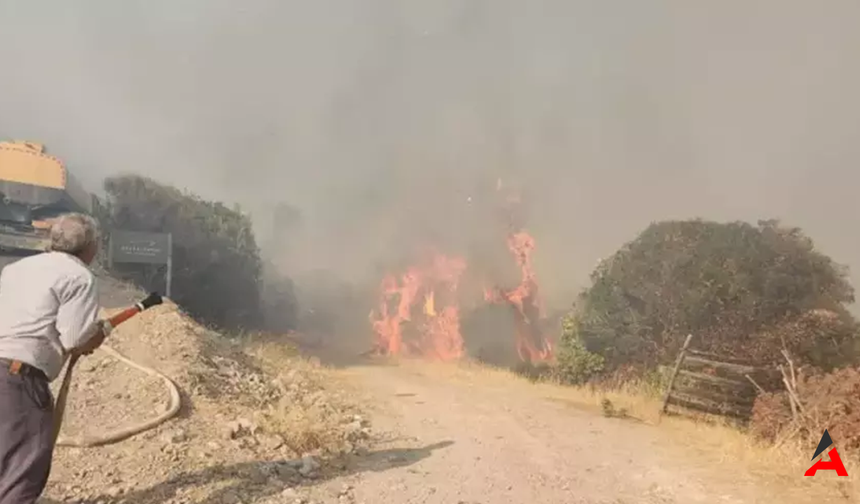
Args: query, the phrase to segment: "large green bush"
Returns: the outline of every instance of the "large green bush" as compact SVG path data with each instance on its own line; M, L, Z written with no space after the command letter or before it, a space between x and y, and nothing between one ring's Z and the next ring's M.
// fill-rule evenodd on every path
M696 347L704 350L760 361L780 360L779 348L784 344L814 365L830 367L853 359L856 341L856 323L843 306L854 301L854 291L846 279L848 271L814 248L814 243L797 228L786 228L773 221L760 222L757 226L742 222L721 223L699 220L656 222L596 268L591 277L592 285L579 298L575 332L578 338L562 340L560 362L565 365L565 351L577 354L580 341L588 351L604 356L608 372L631 365L650 369L673 360L687 334L694 334ZM798 328L794 323L814 310L823 311L838 320L812 332L796 331L790 339L781 328Z
M98 214L108 232L115 230L173 233L173 273L172 298L193 316L205 322L224 327L258 327L261 320L261 261L250 218L236 208L231 209L219 202L206 201L197 196L140 176L129 175L107 178L104 184L107 198ZM114 265L115 271L148 286L164 274L144 265Z

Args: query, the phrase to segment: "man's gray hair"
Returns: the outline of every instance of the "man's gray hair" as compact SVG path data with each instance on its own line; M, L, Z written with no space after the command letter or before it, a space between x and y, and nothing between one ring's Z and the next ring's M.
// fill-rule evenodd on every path
M60 216L53 221L50 231L50 246L49 250L68 253L74 255L79 255L86 250L88 246L97 241L99 237L98 223L90 216L79 213L68 213Z

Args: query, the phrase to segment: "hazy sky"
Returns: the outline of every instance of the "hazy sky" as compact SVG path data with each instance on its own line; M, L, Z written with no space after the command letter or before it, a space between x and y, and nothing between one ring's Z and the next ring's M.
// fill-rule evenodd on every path
M859 210L860 108L860 3L855 0L698 0L518 0L358 0L299 2L288 0L78 1L0 0L0 137L41 140L85 182L96 188L105 175L133 171L210 196L243 203L264 223L270 205L285 200L305 210L309 231L292 243L294 267L325 266L349 274L370 269L415 235L439 233L462 238L480 234L480 222L464 202L480 181L495 180L496 172L517 173L529 189L529 226L538 241L538 270L552 299L568 300L595 264L653 220L692 217L753 220L774 217L804 227L826 253L860 271L860 236L852 224Z

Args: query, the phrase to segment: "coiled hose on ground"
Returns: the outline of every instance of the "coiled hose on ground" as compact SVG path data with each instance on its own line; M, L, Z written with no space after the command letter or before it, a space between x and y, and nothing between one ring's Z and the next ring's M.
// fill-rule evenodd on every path
M134 362L106 344L100 347L104 352L123 363L148 375L161 379L168 391L169 397L169 404L167 410L155 418L100 436L86 436L82 435L70 437L60 436L57 441L56 446L87 448L113 444L154 428L162 424L177 415L181 408L181 397L177 385L167 376L156 370Z

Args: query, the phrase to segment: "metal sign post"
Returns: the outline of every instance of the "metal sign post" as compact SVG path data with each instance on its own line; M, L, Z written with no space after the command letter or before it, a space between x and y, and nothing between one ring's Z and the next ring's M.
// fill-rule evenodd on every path
M172 233L167 233L167 247L168 255L167 253L166 278L166 297L170 298L172 290L173 263L172 244Z
M156 233L121 231L115 231L110 234L109 253L109 262L111 266L116 263L161 264L166 265L166 297L171 297L173 268L172 233Z

